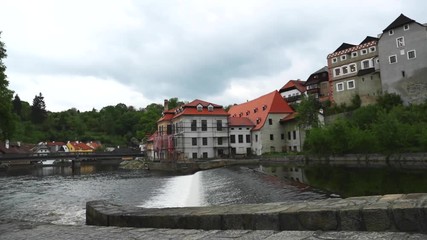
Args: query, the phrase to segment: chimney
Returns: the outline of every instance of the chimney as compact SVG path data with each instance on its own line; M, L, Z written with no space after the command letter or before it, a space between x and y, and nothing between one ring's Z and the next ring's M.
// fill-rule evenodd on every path
M167 111L168 109L168 101L166 98L164 101L164 111Z

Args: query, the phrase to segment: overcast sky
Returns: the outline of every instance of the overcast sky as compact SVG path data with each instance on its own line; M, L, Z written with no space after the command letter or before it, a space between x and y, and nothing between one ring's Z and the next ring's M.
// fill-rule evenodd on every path
M244 102L280 88L290 79L307 79L309 75L326 65L326 56L344 42L359 44L367 35L376 36L402 13L421 23L427 23L427 0L403 0L315 1L301 0L297 1L205 0L152 0L0 0L0 23L1 39L6 45L8 57L5 61L10 88L23 100L32 103L34 96L40 92L44 95L47 109L51 111L63 111L74 107L82 111L86 111L120 103L142 108L151 103L162 103L165 98L177 97L182 100L190 101L197 98L222 105Z

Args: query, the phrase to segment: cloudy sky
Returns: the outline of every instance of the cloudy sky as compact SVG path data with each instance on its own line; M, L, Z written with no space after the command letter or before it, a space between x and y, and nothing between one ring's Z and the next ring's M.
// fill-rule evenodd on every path
M10 87L23 100L31 103L34 96L40 92L44 95L47 109L51 111L61 111L74 108L84 111L122 103L140 108L152 103L162 103L165 98L177 97L182 100L190 101L197 98L223 105L243 102L280 88L290 79L306 80L311 73L326 65L326 56L344 42L358 44L368 35L375 36L402 13L421 23L427 23L427 0L361 0L357 1L329 0L301 0L297 1L261 0L152 0L0 0L0 23L1 39L6 45L8 57L5 61Z

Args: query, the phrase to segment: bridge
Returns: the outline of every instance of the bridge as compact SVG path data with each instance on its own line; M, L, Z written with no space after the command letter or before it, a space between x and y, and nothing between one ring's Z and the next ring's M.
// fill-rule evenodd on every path
M82 160L99 159L106 159L104 160L113 159L135 157L141 157L146 156L142 153L122 153L100 152L91 153L73 152L64 152L62 153L42 153L36 154L38 153L24 154L8 154L0 155L0 162L8 161L9 162L13 161L28 160L38 161L42 160L61 159L78 159Z

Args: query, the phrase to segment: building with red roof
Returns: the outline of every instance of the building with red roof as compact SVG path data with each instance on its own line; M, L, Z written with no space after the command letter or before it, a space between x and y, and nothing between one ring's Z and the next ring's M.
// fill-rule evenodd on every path
M204 158L216 158L224 155L228 155L228 113L224 110L222 106L201 100L197 99L196 100L173 109L168 109L168 103L165 99L165 109L162 117L158 121L158 134L154 139L154 157L163 161L169 161Z
M93 152L93 149L84 143L77 141L73 141L75 142L68 142L66 145L68 148L70 152Z
M255 127L255 123L252 122L249 118L245 117L229 117L228 121L229 123L229 130L231 154L232 156L241 155L252 155L252 139L251 130Z
M240 104L232 106L229 111L230 116L229 121L233 123L234 122L247 121L242 119L232 119L235 118L247 118L254 124L251 130L251 137L248 139L251 143L251 150L253 154L258 155L269 152L283 151L286 149L285 144L285 134L284 125L279 121L294 112L288 104L282 97L278 91L274 91L250 101ZM230 142L233 137L238 140L239 136L231 136L235 134L230 130ZM246 138L245 136L242 143L245 143ZM237 149L230 150L237 153Z
M290 104L294 103L298 103L300 102L303 95L306 95L307 90L305 85L305 81L299 80L289 80L279 91L279 92L284 99Z

